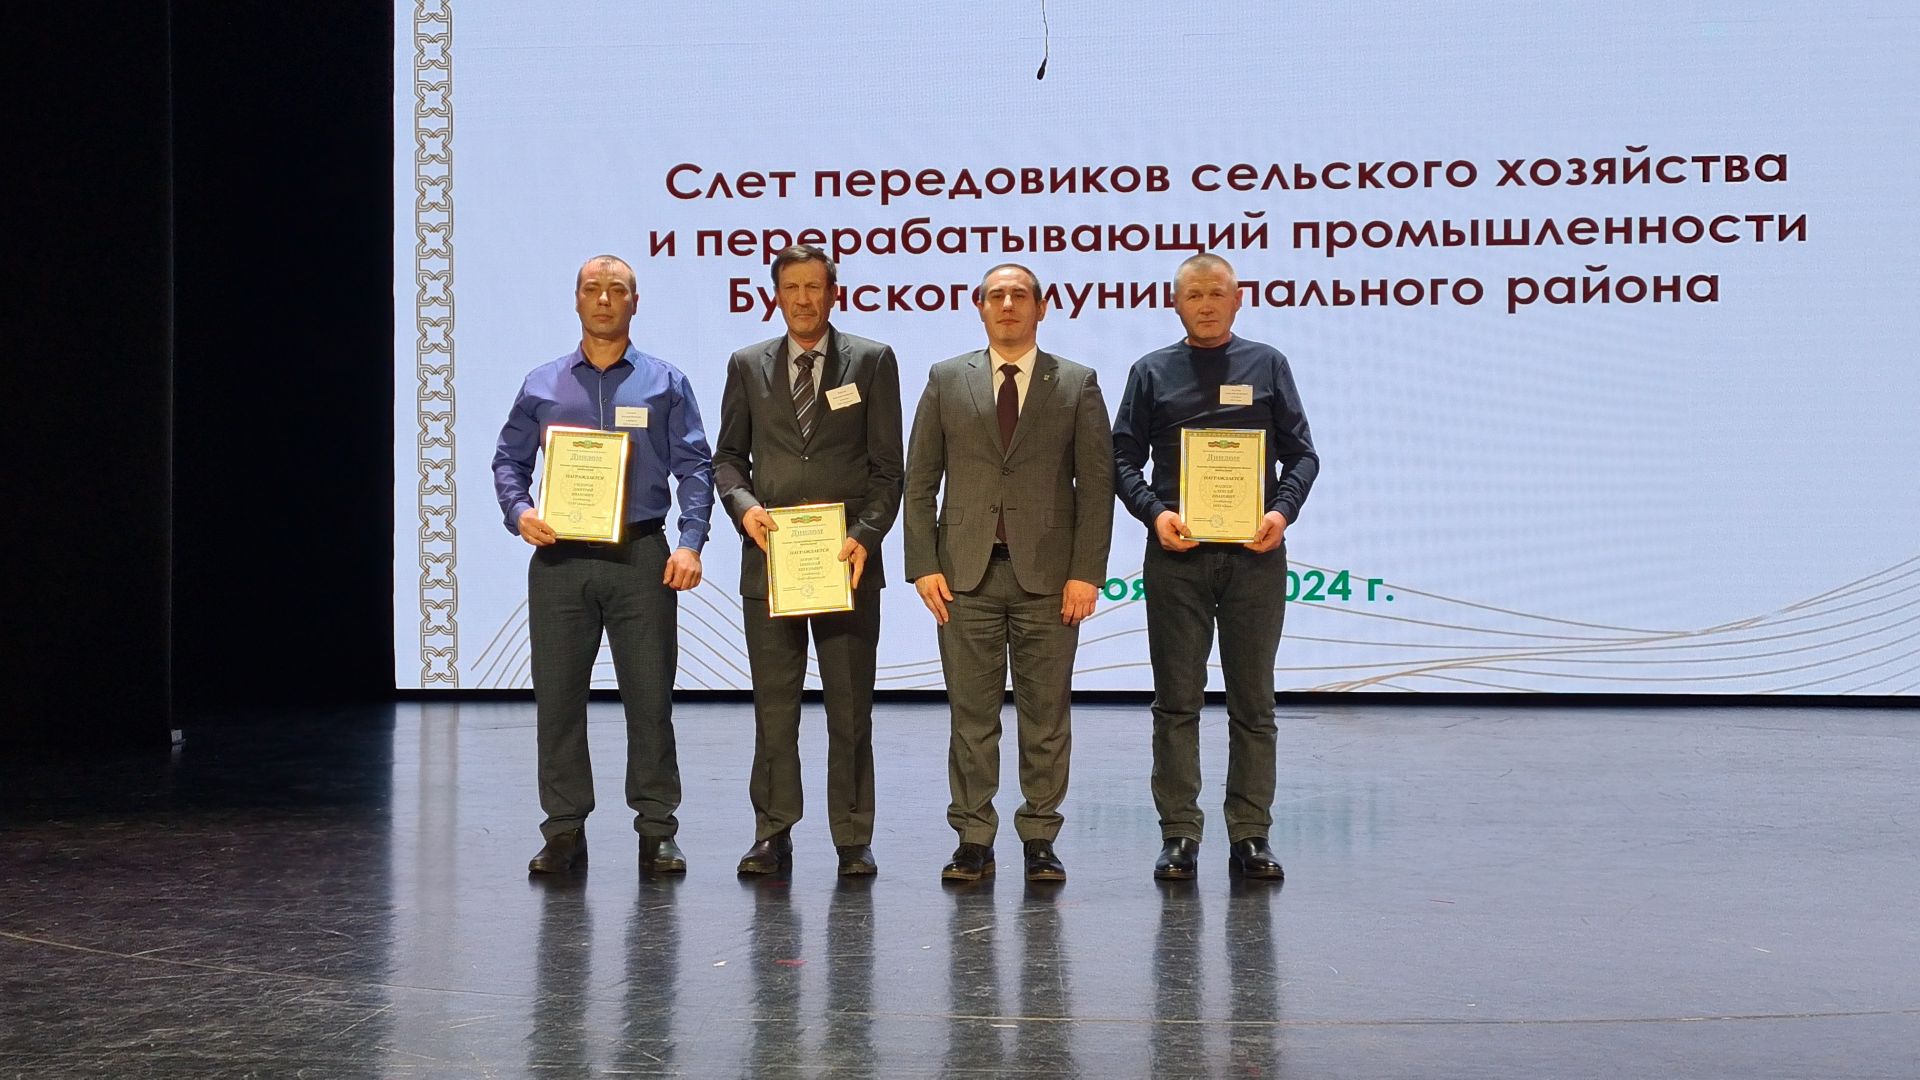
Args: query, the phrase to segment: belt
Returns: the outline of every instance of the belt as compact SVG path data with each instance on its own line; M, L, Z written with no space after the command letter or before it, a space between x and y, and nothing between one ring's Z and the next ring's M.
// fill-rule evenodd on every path
M1007 544L1003 543L995 543L991 550L990 559L997 561L1010 561L1011 557L1010 550Z
M623 528L621 544L626 543L664 532L665 518L656 518L627 522ZM561 543L585 545L597 548L606 548L616 546L604 541L574 541L562 540Z
M627 522L622 531L622 542L628 542L664 532L665 518L657 518Z

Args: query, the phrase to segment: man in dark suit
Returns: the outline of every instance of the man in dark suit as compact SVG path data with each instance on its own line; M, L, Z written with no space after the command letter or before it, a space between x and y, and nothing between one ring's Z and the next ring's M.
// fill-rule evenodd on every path
M898 514L903 474L898 365L890 346L837 331L829 322L838 294L836 266L819 248L799 244L779 252L771 267L779 305L788 333L741 349L730 356L714 459L718 497L743 536L740 582L755 704L756 742L749 792L756 818L756 840L738 864L740 874L773 874L791 854L790 828L802 817L803 801L798 738L809 629L817 651L828 733L827 797L829 826L843 875L873 874L878 870L871 850L874 810L871 714L880 626L881 542ZM766 550L774 523L766 508L824 502L844 503L848 535L839 557L849 564L856 598L853 611L772 618L768 604Z
M979 311L990 346L935 364L917 410L910 439L905 504L906 573L936 620L951 713L949 821L961 843L941 875L946 880L976 880L994 870L1001 709L1011 655L1020 748L1020 781L1025 801L1015 815L1029 880L1063 881L1065 870L1053 848L1067 786L1071 739L1068 699L1080 623L1091 614L1105 576L1113 513L1112 450L1108 417L1093 369L1037 350L1037 327L1047 310L1038 279L1025 267L1005 263L988 272L981 286Z

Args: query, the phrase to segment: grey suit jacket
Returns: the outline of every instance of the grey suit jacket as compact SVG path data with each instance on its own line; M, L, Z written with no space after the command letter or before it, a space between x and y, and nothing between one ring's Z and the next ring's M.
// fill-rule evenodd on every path
M905 498L906 577L910 580L932 573L944 573L950 588L965 591L977 588L990 559L998 519L1002 511L1013 567L1021 587L1031 593L1059 593L1069 578L1104 585L1113 513L1113 455L1109 418L1093 369L1039 351L1011 444L1000 446L992 358L986 349L948 359L934 366L916 413L909 444Z
M897 362L890 346L829 328L818 377L819 415L811 438L803 442L792 402L784 335L736 351L729 359L714 458L716 492L738 531L743 515L752 508L841 501L846 507L848 533L869 552L859 591L877 590L885 584L881 542L898 515L902 478L902 419ZM740 592L749 599L766 597L765 554L742 532ZM859 402L836 409L829 406L827 391L847 385L858 387Z

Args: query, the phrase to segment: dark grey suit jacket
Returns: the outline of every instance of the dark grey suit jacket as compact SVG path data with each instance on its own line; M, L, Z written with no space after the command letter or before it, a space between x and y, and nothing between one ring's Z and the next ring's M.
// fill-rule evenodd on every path
M885 576L880 543L898 515L902 481L902 419L897 362L890 346L829 328L818 378L819 414L812 437L803 443L791 398L785 335L741 349L730 356L713 458L717 496L738 531L743 515L756 505L772 507L828 502L845 504L849 534L869 552L859 589L863 592L882 588ZM740 593L749 599L766 597L765 554L742 533ZM836 410L828 405L827 391L847 384L858 387L860 402Z
M1093 369L1043 352L1037 354L1026 398L1009 447L1000 446L993 365L988 350L978 350L935 364L917 410L910 439L905 498L906 578L942 572L953 590L969 591L980 585L995 543L996 522L1003 510L1012 564L1021 587L1029 593L1059 593L1069 578L1104 585L1111 538L1113 507L1113 453L1108 415Z

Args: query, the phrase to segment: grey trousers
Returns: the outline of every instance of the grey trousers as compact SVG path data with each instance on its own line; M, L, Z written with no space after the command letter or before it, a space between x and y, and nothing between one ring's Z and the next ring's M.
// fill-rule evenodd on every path
M1224 813L1229 841L1268 836L1276 780L1275 659L1284 621L1287 565L1284 546L1259 555L1237 545L1207 544L1187 553L1169 552L1149 538L1143 564L1150 657L1154 679L1152 791L1164 837L1201 838L1199 724L1207 679L1207 664L1217 623L1228 713L1228 764Z
M595 805L586 723L592 671L604 633L611 652L627 724L626 802L633 812L636 832L655 839L675 835L681 788L671 716L673 683L677 662L677 594L662 582L668 550L664 536L656 532L615 546L564 542L534 551L528 570L529 627L537 721L538 786L541 806L547 816L540 829L548 837L580 826Z
M1054 840L1064 821L1059 811L1067 792L1071 745L1069 694L1079 629L1061 623L1062 594L1028 594L1020 587L1010 562L995 559L975 591L954 593L948 624L939 628L938 637L951 714L949 769L951 800L947 818L963 843L992 844L999 820L993 802L999 786L1001 713L1010 655L1018 731L1020 785L1026 799L1014 815L1018 838Z
M874 818L874 774L872 748L872 708L880 623L880 593L876 590L857 593L854 611L819 615L772 618L763 598L743 598L743 621L754 691L755 753L748 789L756 819L756 839L767 839L801 820L804 802L798 741L809 630L817 652L827 730L826 800L828 825L835 845L863 845L871 843Z

